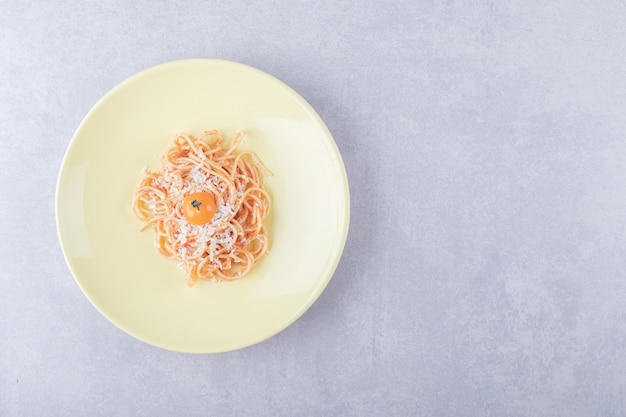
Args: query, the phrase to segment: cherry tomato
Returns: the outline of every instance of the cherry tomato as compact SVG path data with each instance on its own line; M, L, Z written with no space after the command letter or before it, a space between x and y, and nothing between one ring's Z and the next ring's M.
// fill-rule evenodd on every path
M200 192L186 196L183 203L183 214L188 223L195 225L203 225L211 221L217 210L215 200L211 193L205 192Z

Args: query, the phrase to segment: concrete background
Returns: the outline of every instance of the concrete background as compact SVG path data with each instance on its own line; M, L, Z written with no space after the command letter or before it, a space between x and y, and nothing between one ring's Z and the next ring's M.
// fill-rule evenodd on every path
M293 1L32 1L0 0L0 416L19 416L622 416L626 414L626 6L621 1ZM191 355L168 352L140 342L117 329L95 310L77 287L63 259L54 223L54 189L63 154L78 123L105 92L136 72L165 61L194 57L224 58L254 66L283 80L309 101L328 125L343 155L351 187L351 229L342 261L325 292L304 316L285 331L260 344L224 355Z

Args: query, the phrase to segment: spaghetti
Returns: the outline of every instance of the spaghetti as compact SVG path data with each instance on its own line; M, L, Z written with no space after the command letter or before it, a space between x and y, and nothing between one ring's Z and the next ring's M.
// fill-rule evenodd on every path
M263 220L267 217L271 204L269 196L264 188L258 167L269 173L267 169L252 152L237 152L236 148L243 136L242 131L237 132L226 149L222 144L223 140L219 130L206 131L200 138L183 134L177 135L162 159L162 173L151 172L146 169L134 196L133 209L136 215L144 224L141 231L152 226L155 232L154 245L164 257L178 262L179 267L187 277L189 286L193 286L199 279L220 280L234 280L243 276L268 252L268 239ZM209 215L200 213L201 208L208 207L214 204ZM191 218L196 211L207 218Z

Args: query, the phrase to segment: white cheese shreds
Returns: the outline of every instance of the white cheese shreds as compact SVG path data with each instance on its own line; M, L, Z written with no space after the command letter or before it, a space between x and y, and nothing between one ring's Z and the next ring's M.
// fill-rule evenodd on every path
M215 256L217 245L216 241L213 239L211 239L209 245L209 258L213 263L217 263Z
M200 168L201 167L197 166L189 172L189 178L195 183L200 185L205 184L207 180L205 175L201 172L200 173Z
M215 229L210 226L207 225L203 226L196 226L196 228L195 232L197 236L196 241L200 243L204 243L208 242L215 232Z
M213 218L211 222L213 224L217 224L228 219L231 216L235 215L234 207L226 203L218 205L216 213Z

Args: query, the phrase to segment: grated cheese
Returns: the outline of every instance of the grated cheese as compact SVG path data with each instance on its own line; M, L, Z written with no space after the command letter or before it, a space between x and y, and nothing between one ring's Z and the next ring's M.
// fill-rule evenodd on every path
M201 165L197 166L189 172L189 176L192 180L195 183L201 185L205 184L207 180L205 175L201 172L200 171L200 166Z
M226 203L218 205L216 213L213 218L211 222L213 224L217 224L228 219L229 217L234 215L235 213L234 207L231 205Z
M209 245L209 258L211 262L216 263L217 263L217 261L215 257L216 249L217 246L215 240L213 239L211 239Z

